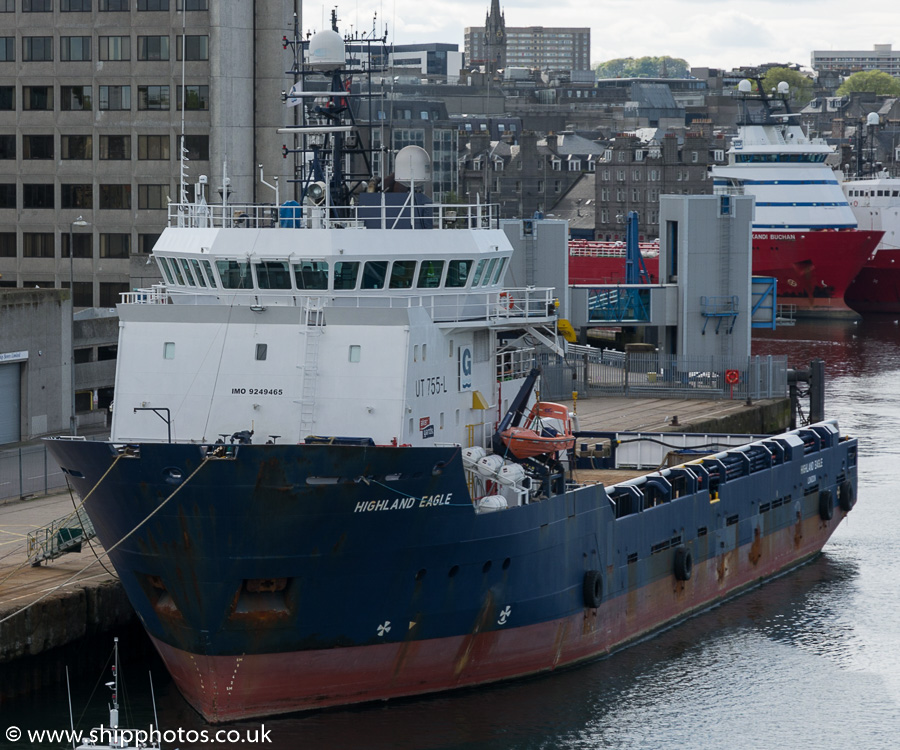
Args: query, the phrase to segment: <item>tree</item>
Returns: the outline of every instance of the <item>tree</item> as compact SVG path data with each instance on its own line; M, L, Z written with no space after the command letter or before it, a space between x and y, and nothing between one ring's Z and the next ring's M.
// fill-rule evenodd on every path
M837 90L836 94L840 96L855 92L866 92L878 95L900 96L900 81L882 71L863 71L851 74Z
M613 78L617 77L632 78L656 78L663 77L680 78L688 75L690 66L688 62L683 59L666 56L647 56L639 58L618 58L601 63L594 69L599 78Z
M794 101L805 104L813 97L813 81L795 69L780 67L769 68L762 80L762 84L766 93L771 96L774 89L777 93L777 87L779 83L784 82L788 83L790 87L791 97Z

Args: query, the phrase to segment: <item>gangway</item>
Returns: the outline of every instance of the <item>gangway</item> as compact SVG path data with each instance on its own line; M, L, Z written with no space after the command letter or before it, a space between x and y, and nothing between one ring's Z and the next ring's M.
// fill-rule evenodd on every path
M94 538L96 534L93 525L84 508L80 507L74 512L63 518L55 520L45 526L28 533L27 538L27 556L33 566L37 566L44 561L58 558L67 553L81 552L82 544Z

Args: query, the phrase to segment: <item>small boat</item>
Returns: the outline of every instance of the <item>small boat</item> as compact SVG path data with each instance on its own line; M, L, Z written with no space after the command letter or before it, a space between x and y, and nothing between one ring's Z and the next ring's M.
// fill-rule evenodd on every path
M536 402L521 426L519 424L522 408L529 398L539 371L534 369L523 384L518 397L514 400L505 418L501 422L498 433L505 450L497 451L521 460L542 457L558 458L559 452L573 450L575 443L571 418L566 406L552 402Z
M89 732L77 734L72 721L72 747L76 750L121 750L129 748L140 748L144 750L160 750L160 742L161 738L158 726L151 726L146 729L130 729L121 727L119 723L119 667L118 636L114 640L112 672L113 679L105 684L111 691L111 701L109 705L109 714L108 725L92 728ZM70 699L70 716L71 714L71 697ZM156 713L154 703L154 718Z

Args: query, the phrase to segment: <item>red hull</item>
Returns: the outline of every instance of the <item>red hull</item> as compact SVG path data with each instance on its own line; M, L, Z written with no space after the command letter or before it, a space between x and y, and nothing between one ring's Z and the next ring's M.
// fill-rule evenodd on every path
M670 622L676 621L805 561L820 551L845 514L836 510L831 522L812 517L765 537L763 525L757 527L755 542L694 565L691 581L678 582L660 557L661 572L651 584L566 618L531 626L478 633L478 626L467 636L390 644L271 654L209 656L187 653L154 639L156 646L184 697L211 723L419 694L482 684L542 672L605 654ZM715 544L713 533L694 544ZM704 550L694 548L700 558Z
M860 313L900 313L900 249L892 248L886 249L882 248L868 261L848 288L844 298L850 307Z
M842 231L817 231L753 232L753 275L776 277L778 303L796 306L797 314L843 316L855 314L844 300L845 292L873 252L883 234L879 231L846 230ZM574 284L595 284L624 283L625 264L624 251L621 257L569 256L569 283ZM653 282L660 280L658 258L644 258Z

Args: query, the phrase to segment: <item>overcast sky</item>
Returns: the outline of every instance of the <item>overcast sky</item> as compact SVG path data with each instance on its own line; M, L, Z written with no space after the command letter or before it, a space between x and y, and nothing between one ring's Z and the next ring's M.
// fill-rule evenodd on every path
M794 62L809 67L812 50L871 50L874 44L892 44L900 50L900 6L895 0L753 0L749 3L701 0L518 0L501 4L508 26L585 26L591 29L592 65L612 58L664 55L686 59L691 65L727 68L771 62ZM379 31L386 20L392 43L439 42L456 43L462 51L464 27L482 25L491 0L355 0L355 4L337 5L341 30L371 29L373 13L377 11ZM336 3L315 5L305 2L303 28L318 30Z

